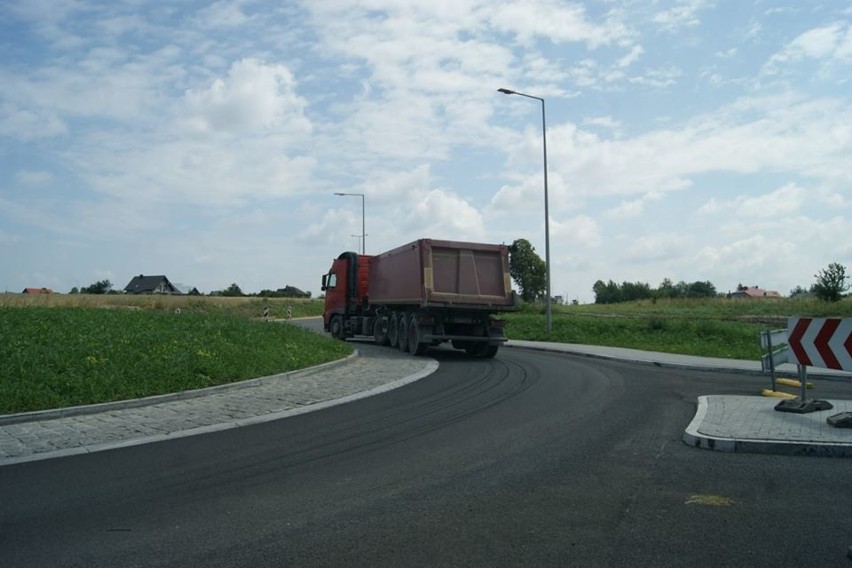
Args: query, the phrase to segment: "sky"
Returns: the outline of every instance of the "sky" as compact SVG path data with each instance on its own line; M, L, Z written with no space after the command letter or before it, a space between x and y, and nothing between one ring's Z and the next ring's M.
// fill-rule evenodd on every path
M848 0L242 0L160 2L141 0L4 0L0 26L0 292L45 286L61 293L107 279L119 290L138 274L160 275L205 293L237 283L247 294L291 285L319 296L321 276L341 252L361 248L362 198L334 193L363 194L366 254L377 254L422 237L507 244L524 237L546 258L542 102L496 91L502 87L544 99L552 294L591 303L595 280L622 282L711 281L721 293L749 284L783 293L813 284L817 272L835 261L852 270L852 3Z

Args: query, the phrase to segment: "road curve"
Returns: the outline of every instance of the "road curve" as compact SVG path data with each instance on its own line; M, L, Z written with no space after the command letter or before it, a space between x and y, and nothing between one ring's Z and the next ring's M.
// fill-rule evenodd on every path
M705 452L679 442L700 394L750 394L759 378L669 369L522 350L503 350L493 361L470 360L454 351L433 351L442 368L432 376L388 393L310 414L203 436L76 457L0 467L0 556L7 567L54 566L711 566L847 565L845 555L852 538L846 527L852 505L846 460Z

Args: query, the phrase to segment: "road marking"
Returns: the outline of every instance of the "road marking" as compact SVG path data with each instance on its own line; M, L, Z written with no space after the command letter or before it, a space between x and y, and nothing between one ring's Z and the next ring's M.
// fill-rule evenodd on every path
M723 496L706 494L692 494L685 502L686 505L699 505L720 507L733 505L735 503L732 499Z

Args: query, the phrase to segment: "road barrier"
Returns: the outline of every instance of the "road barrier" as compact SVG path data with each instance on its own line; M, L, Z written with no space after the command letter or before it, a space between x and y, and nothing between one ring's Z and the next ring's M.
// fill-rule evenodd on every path
M796 399L796 394L777 389L779 385L789 387L801 388L801 382L793 379L776 377L776 370L779 365L790 362L789 350L787 343L788 329L768 330L760 333L760 340L761 346L766 352L761 358L762 373L769 373L771 378L771 388L762 390L762 396L790 399ZM813 388L813 383L806 383L806 388Z
M808 366L847 371L852 371L852 318L799 318L793 317L788 319L788 329L761 332L761 347L768 351L761 359L763 372L769 371L772 379L772 393L763 393L768 396L780 396L786 398L776 405L775 410L787 412L804 413L820 410L831 409L832 405L826 401L816 400L808 400L806 389L813 386L806 382ZM800 395L796 397L777 391L777 383L794 384L775 377L776 366L786 362L797 363L799 381ZM837 420L835 415L827 421L834 426L845 427L852 419Z

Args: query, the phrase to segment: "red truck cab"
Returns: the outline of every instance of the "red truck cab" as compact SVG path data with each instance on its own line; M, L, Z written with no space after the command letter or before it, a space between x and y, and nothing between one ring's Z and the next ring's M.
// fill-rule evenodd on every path
M332 321L341 321L349 316L360 314L366 307L368 303L368 284L371 256L358 254L354 252L343 252L333 262L329 272L322 277L322 289L325 293L324 312L323 311L324 328L334 336L340 338L344 337L343 329L331 329Z

